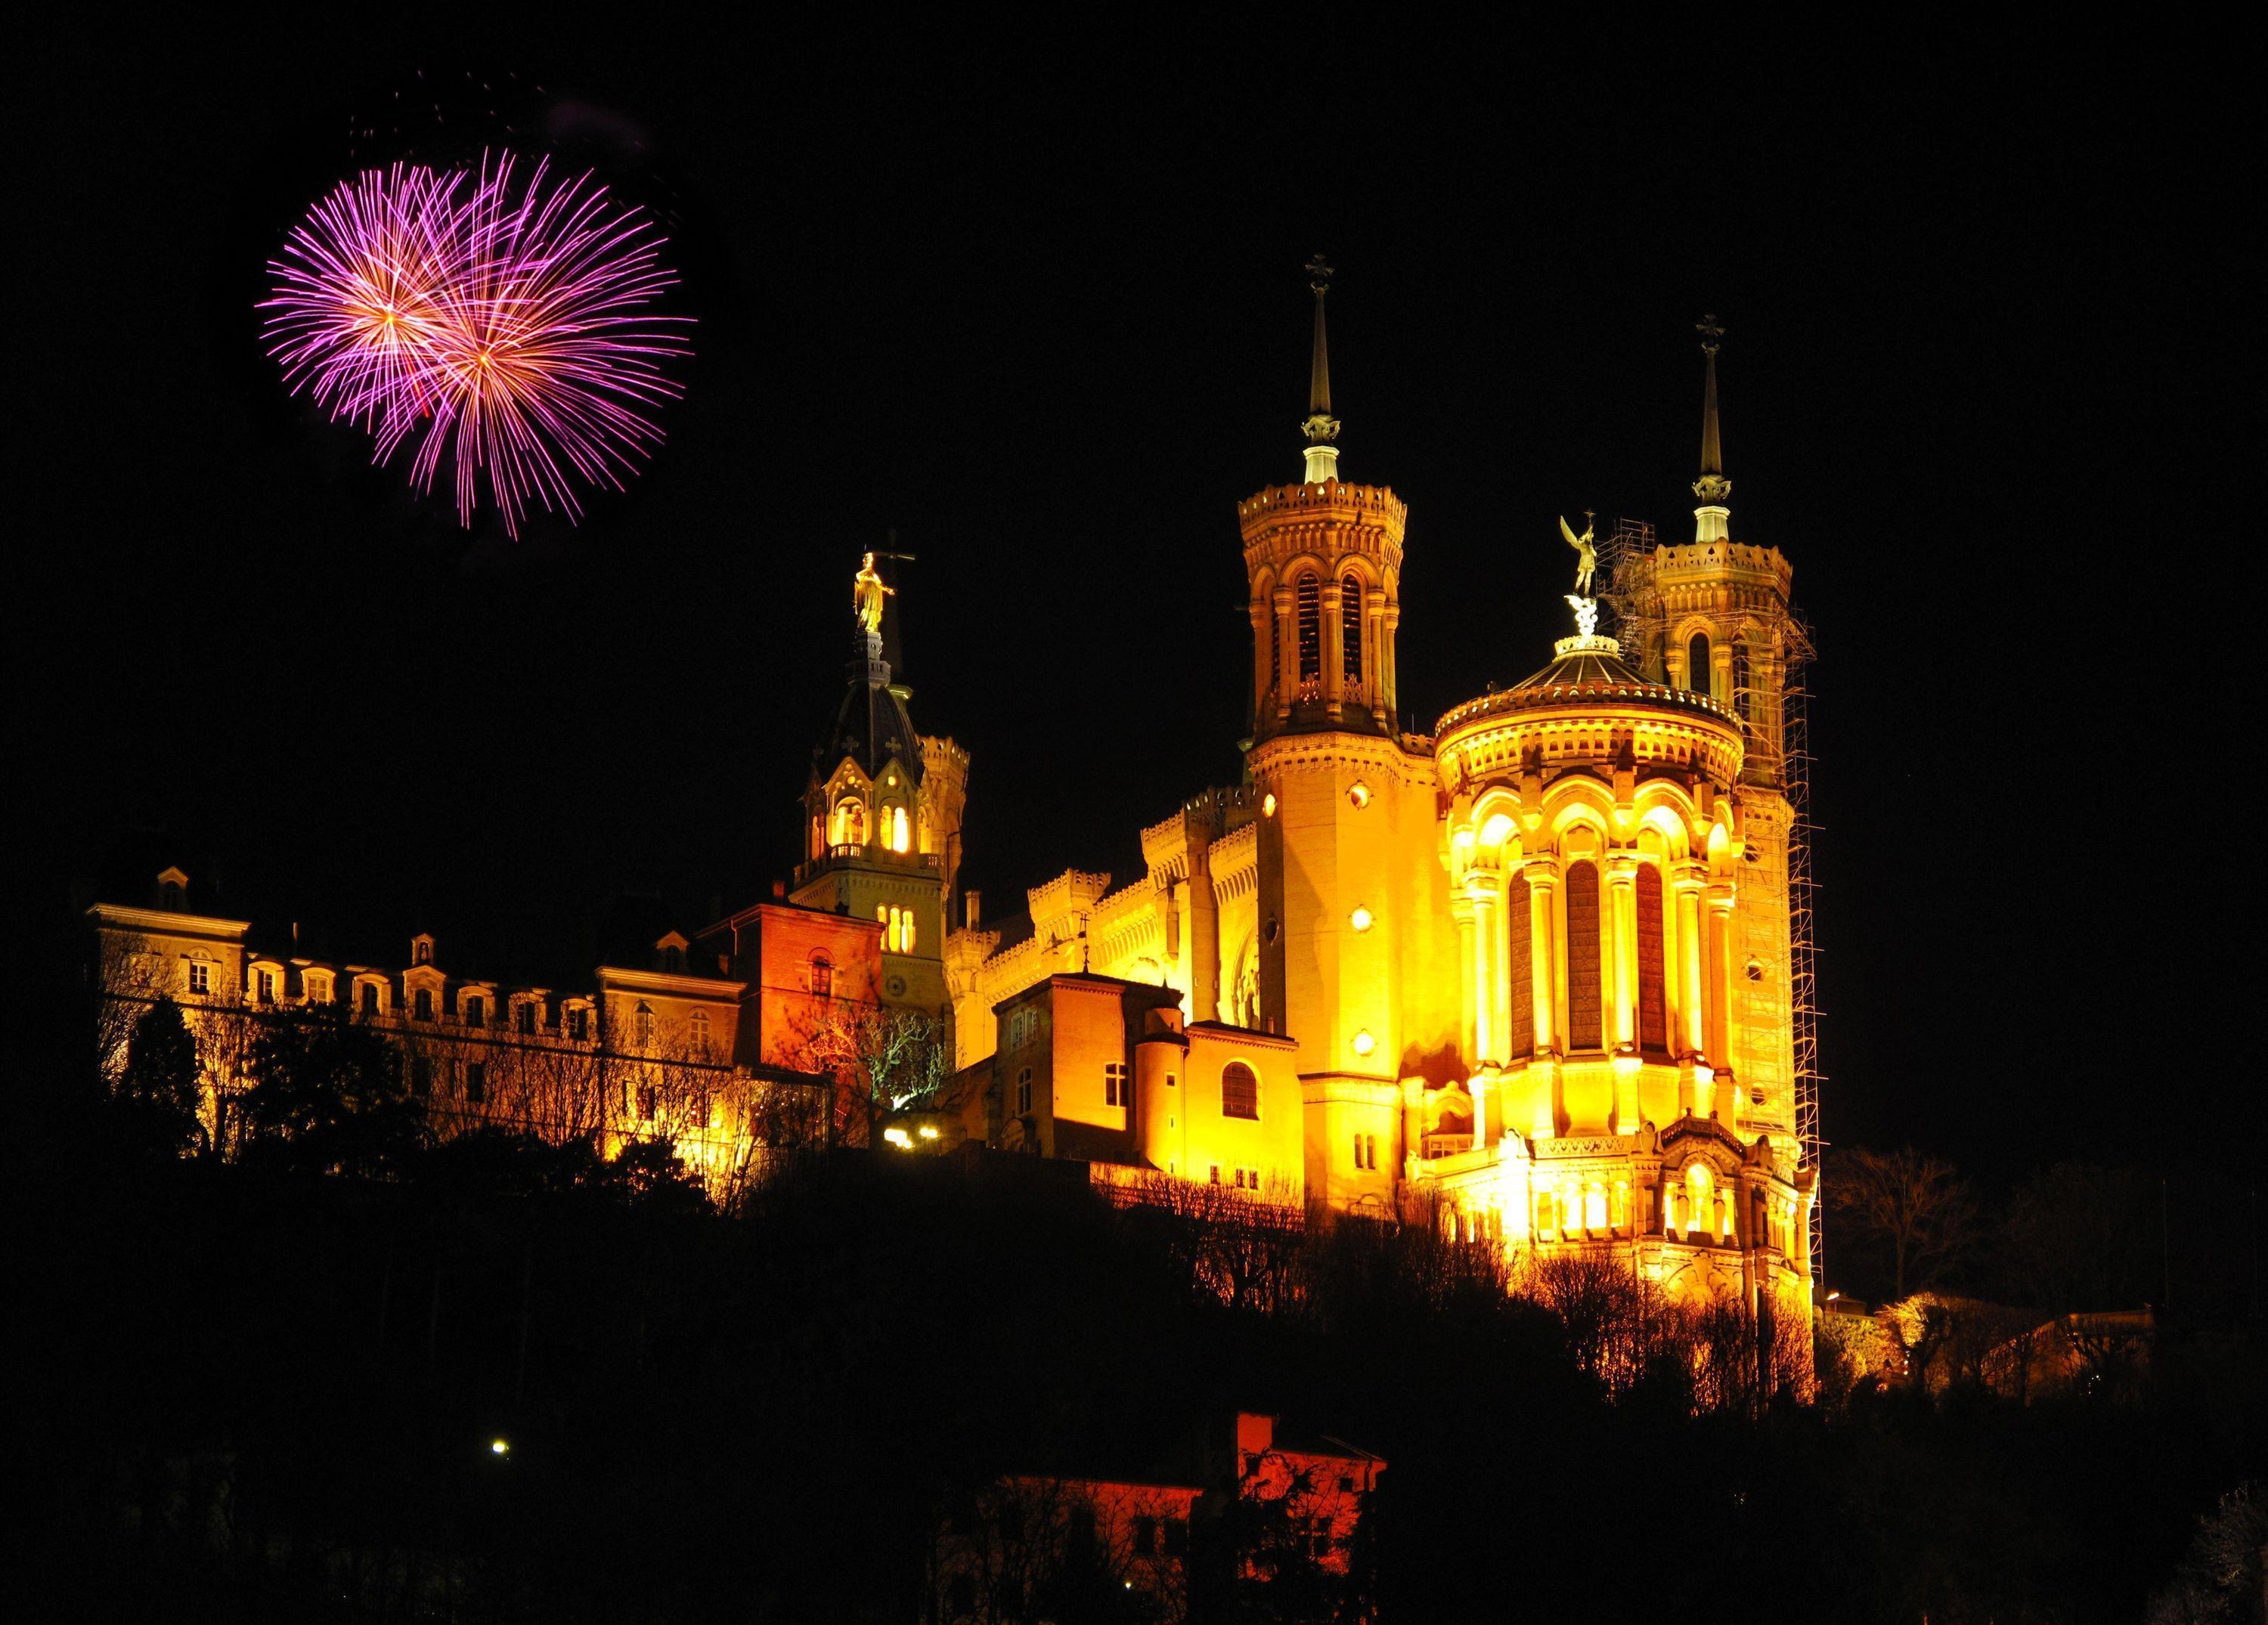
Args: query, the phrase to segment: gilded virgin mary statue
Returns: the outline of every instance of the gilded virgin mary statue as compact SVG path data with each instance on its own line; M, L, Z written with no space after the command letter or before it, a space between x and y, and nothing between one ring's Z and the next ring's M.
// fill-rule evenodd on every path
M885 596L894 594L895 589L885 585L873 569L874 554L868 552L863 555L862 566L854 577L854 614L862 629L868 633L879 633L883 614Z

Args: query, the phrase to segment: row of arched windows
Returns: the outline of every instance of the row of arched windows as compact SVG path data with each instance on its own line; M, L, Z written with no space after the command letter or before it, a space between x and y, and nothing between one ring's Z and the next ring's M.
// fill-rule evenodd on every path
M1602 1050L1605 1046L1601 915L1604 903L1598 865L1587 857L1567 864L1565 871L1567 1047L1571 1053ZM1648 862L1638 866L1635 883L1638 1043L1642 1054L1667 1057L1670 1048L1665 960L1663 885L1659 867ZM1535 1013L1530 886L1524 876L1514 874L1507 886L1506 913L1511 1043L1514 1055L1532 1052Z
M856 795L845 795L834 806L827 843L832 846L865 846L869 840L868 811L865 801ZM907 809L901 804L882 807L874 834L887 850L902 854L911 850L911 825Z
M1312 572L1301 575L1293 584L1294 639L1298 665L1298 680L1303 683L1321 680L1322 674L1321 577ZM1341 620L1342 674L1348 681L1359 682L1363 673L1364 588L1360 577L1350 572L1341 582ZM1282 685L1282 628L1271 614L1270 636L1270 667L1272 684Z

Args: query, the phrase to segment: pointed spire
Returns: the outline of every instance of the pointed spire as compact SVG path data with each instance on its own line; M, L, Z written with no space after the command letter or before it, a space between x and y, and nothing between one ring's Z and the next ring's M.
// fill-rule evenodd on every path
M1724 504L1733 487L1722 470L1715 362L1725 331L1713 315L1705 315L1697 326L1705 362L1705 399L1701 473L1692 488L1703 505L1696 509L1697 542L1727 540L1729 509Z
M1309 411L1302 430L1309 444L1306 454L1305 482L1317 484L1336 477L1336 449L1335 444L1341 425L1331 414L1324 302L1332 270L1319 252L1306 267L1315 301Z

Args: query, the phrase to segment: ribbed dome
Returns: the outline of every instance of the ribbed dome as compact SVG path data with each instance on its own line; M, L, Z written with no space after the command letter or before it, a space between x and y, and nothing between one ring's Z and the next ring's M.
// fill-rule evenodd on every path
M1572 650L1559 656L1551 664L1513 686L1513 691L1530 688L1589 684L1648 687L1645 679L1615 654L1600 648Z

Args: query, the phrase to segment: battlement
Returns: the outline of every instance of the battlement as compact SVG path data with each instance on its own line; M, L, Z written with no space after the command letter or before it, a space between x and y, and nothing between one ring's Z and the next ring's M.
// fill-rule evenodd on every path
M1407 505L1387 487L1349 484L1334 479L1323 482L1270 487L1237 505L1241 529L1249 554L1263 538L1282 529L1304 530L1316 526L1350 526L1359 530L1376 530L1398 554L1406 526Z
M1051 881L1027 891L1029 915L1036 932L1044 936L1044 924L1073 913L1088 911L1107 893L1111 877L1108 872L1069 870Z
M1656 548L1653 557L1656 585L1660 589L1700 577L1720 578L1729 574L1769 582L1785 596L1792 585L1793 567L1778 549L1726 540L1665 545Z

